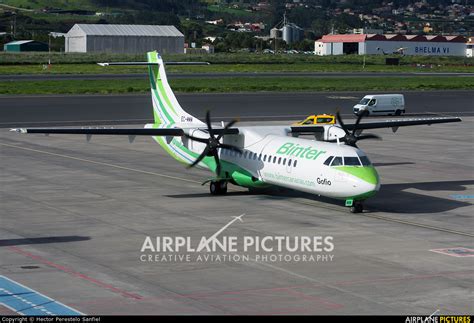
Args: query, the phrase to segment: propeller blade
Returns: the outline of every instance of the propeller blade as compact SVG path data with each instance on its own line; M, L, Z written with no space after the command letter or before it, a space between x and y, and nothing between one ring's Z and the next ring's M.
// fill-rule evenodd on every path
M214 135L211 123L210 115L210 111L208 110L207 109L205 120L206 118L206 122L208 129L210 137L214 137Z
M240 153L244 152L239 148L235 146L227 144L221 144L220 143L219 148L222 148L234 151Z
M339 112L338 110L336 113L336 116L337 120L341 127L344 131L347 134L345 135L349 135L349 133L345 126L344 122L343 122Z
M355 124L353 129L352 134L354 136L359 124L361 120L365 114L366 113L360 113L359 112L358 117Z
M357 137L357 140L370 139L374 139L381 140L383 139L379 136L374 134L363 134L365 135L361 135Z
M195 166L204 159L205 156L206 158L208 151L208 147L206 147L203 152L192 164L187 167L190 168L191 168Z
M229 129L230 128L237 122L239 121L235 119L233 120L227 124L224 128L224 132L221 133L217 138L217 140L220 140L223 136L225 132L225 130Z
M207 144L208 143L208 139L200 138L185 134L184 136L189 139L195 141Z
M219 177L221 170L221 165L217 150L215 150L212 152L216 163L216 173Z

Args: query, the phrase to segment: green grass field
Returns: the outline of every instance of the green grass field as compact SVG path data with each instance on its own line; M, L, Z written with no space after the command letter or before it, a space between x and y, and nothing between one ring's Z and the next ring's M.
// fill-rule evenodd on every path
M231 92L254 91L366 91L377 90L381 91L390 90L429 90L452 89L474 89L474 77L445 77L441 78L428 76L412 78L395 77L387 78L380 77L368 78L337 78L323 79L304 77L261 78L257 79L248 77L206 79L177 79L170 81L171 87L178 92ZM66 82L62 81L30 81L0 82L0 95L33 94L81 94L138 93L149 92L149 83L147 79L139 80L117 80L71 80Z
M250 53L223 53L210 55L163 55L165 61L206 61L212 64L207 66L170 66L167 70L171 72L202 73L251 72L357 72L365 71L370 72L467 72L474 73L474 59L461 57L402 57L400 66L391 66L385 65L385 56L375 55L366 57L365 68L363 64L363 57L356 55L318 57L313 55L269 55ZM68 54L52 53L51 58L52 65L50 69L44 69L43 65L47 63L50 56L46 53L0 53L0 74L74 74L95 74L99 73L116 74L142 73L147 70L142 67L114 67L102 68L95 63L100 62L127 61L145 61L145 55L91 54Z
M194 55L176 54L163 54L164 61L206 61L216 64L288 64L311 63L362 65L363 60L363 56L355 55L319 56L314 55L292 54L279 54L243 53L218 53L214 54ZM426 64L454 66L474 65L474 58L443 56L407 56L403 57L391 55L366 55L366 65L384 65L386 57L399 57L401 65ZM92 64L97 62L110 61L141 61L147 58L145 54L121 54L87 53L64 53L52 52L51 59L53 63L73 64L82 63L87 63ZM0 51L0 65L9 64L39 64L48 61L50 55L44 52L6 53Z
M368 65L364 68L360 65L316 63L299 63L295 64L213 64L205 66L170 66L166 68L167 72L180 73L230 73L234 72L251 73L278 72L403 72L412 73L421 72L425 73L438 72L453 72L474 73L474 66L444 66L424 67L410 66L406 65L402 66ZM29 64L25 65L0 65L0 75L35 74L117 74L146 73L146 67L140 66L102 67L95 64L52 64L50 68L44 68L43 64Z

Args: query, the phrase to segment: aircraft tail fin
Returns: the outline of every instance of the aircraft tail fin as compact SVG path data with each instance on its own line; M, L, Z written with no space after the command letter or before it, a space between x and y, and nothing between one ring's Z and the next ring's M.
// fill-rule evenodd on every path
M166 74L164 63L160 55L155 51L147 53L148 67L150 82L153 107L153 112L155 124L165 124L169 125L177 123L183 123L193 125L205 125L201 121L188 113L181 107L169 85ZM194 65L196 64L184 62L179 65Z

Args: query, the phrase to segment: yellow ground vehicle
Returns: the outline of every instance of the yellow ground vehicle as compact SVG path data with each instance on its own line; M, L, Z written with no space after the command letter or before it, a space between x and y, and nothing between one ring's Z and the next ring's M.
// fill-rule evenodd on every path
M307 125L326 124L335 124L336 122L336 118L334 115L326 114L323 114L319 115L311 115L302 121L293 124L296 125Z

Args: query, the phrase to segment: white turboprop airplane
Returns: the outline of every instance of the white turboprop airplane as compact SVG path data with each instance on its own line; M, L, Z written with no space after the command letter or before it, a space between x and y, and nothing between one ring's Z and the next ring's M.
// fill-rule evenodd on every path
M24 133L63 134L85 134L89 140L91 135L128 135L131 142L138 135L150 136L161 145L163 149L175 159L191 167L196 166L206 168L215 173L215 177L209 180L211 194L215 195L226 194L228 183L252 189L273 186L283 187L341 200L345 200L345 205L351 207L351 212L363 212L363 200L375 195L380 187L379 176L365 153L357 147L356 142L363 139L379 139L377 135L360 133L365 129L390 128L395 132L400 126L419 125L461 121L461 119L448 117L392 120L380 122L360 123L361 115L354 124L344 124L338 112L338 124L314 126L256 126L234 127L235 119L225 126L216 128L211 125L209 111L204 122L187 113L179 104L167 81L164 63L158 52L148 52L148 62L120 63L103 63L99 65L148 65L153 107L154 123L145 125L145 128L109 129L95 128L23 128L11 130ZM309 134L315 136L310 139L297 138L302 134ZM195 64L193 63L165 63L170 64Z

